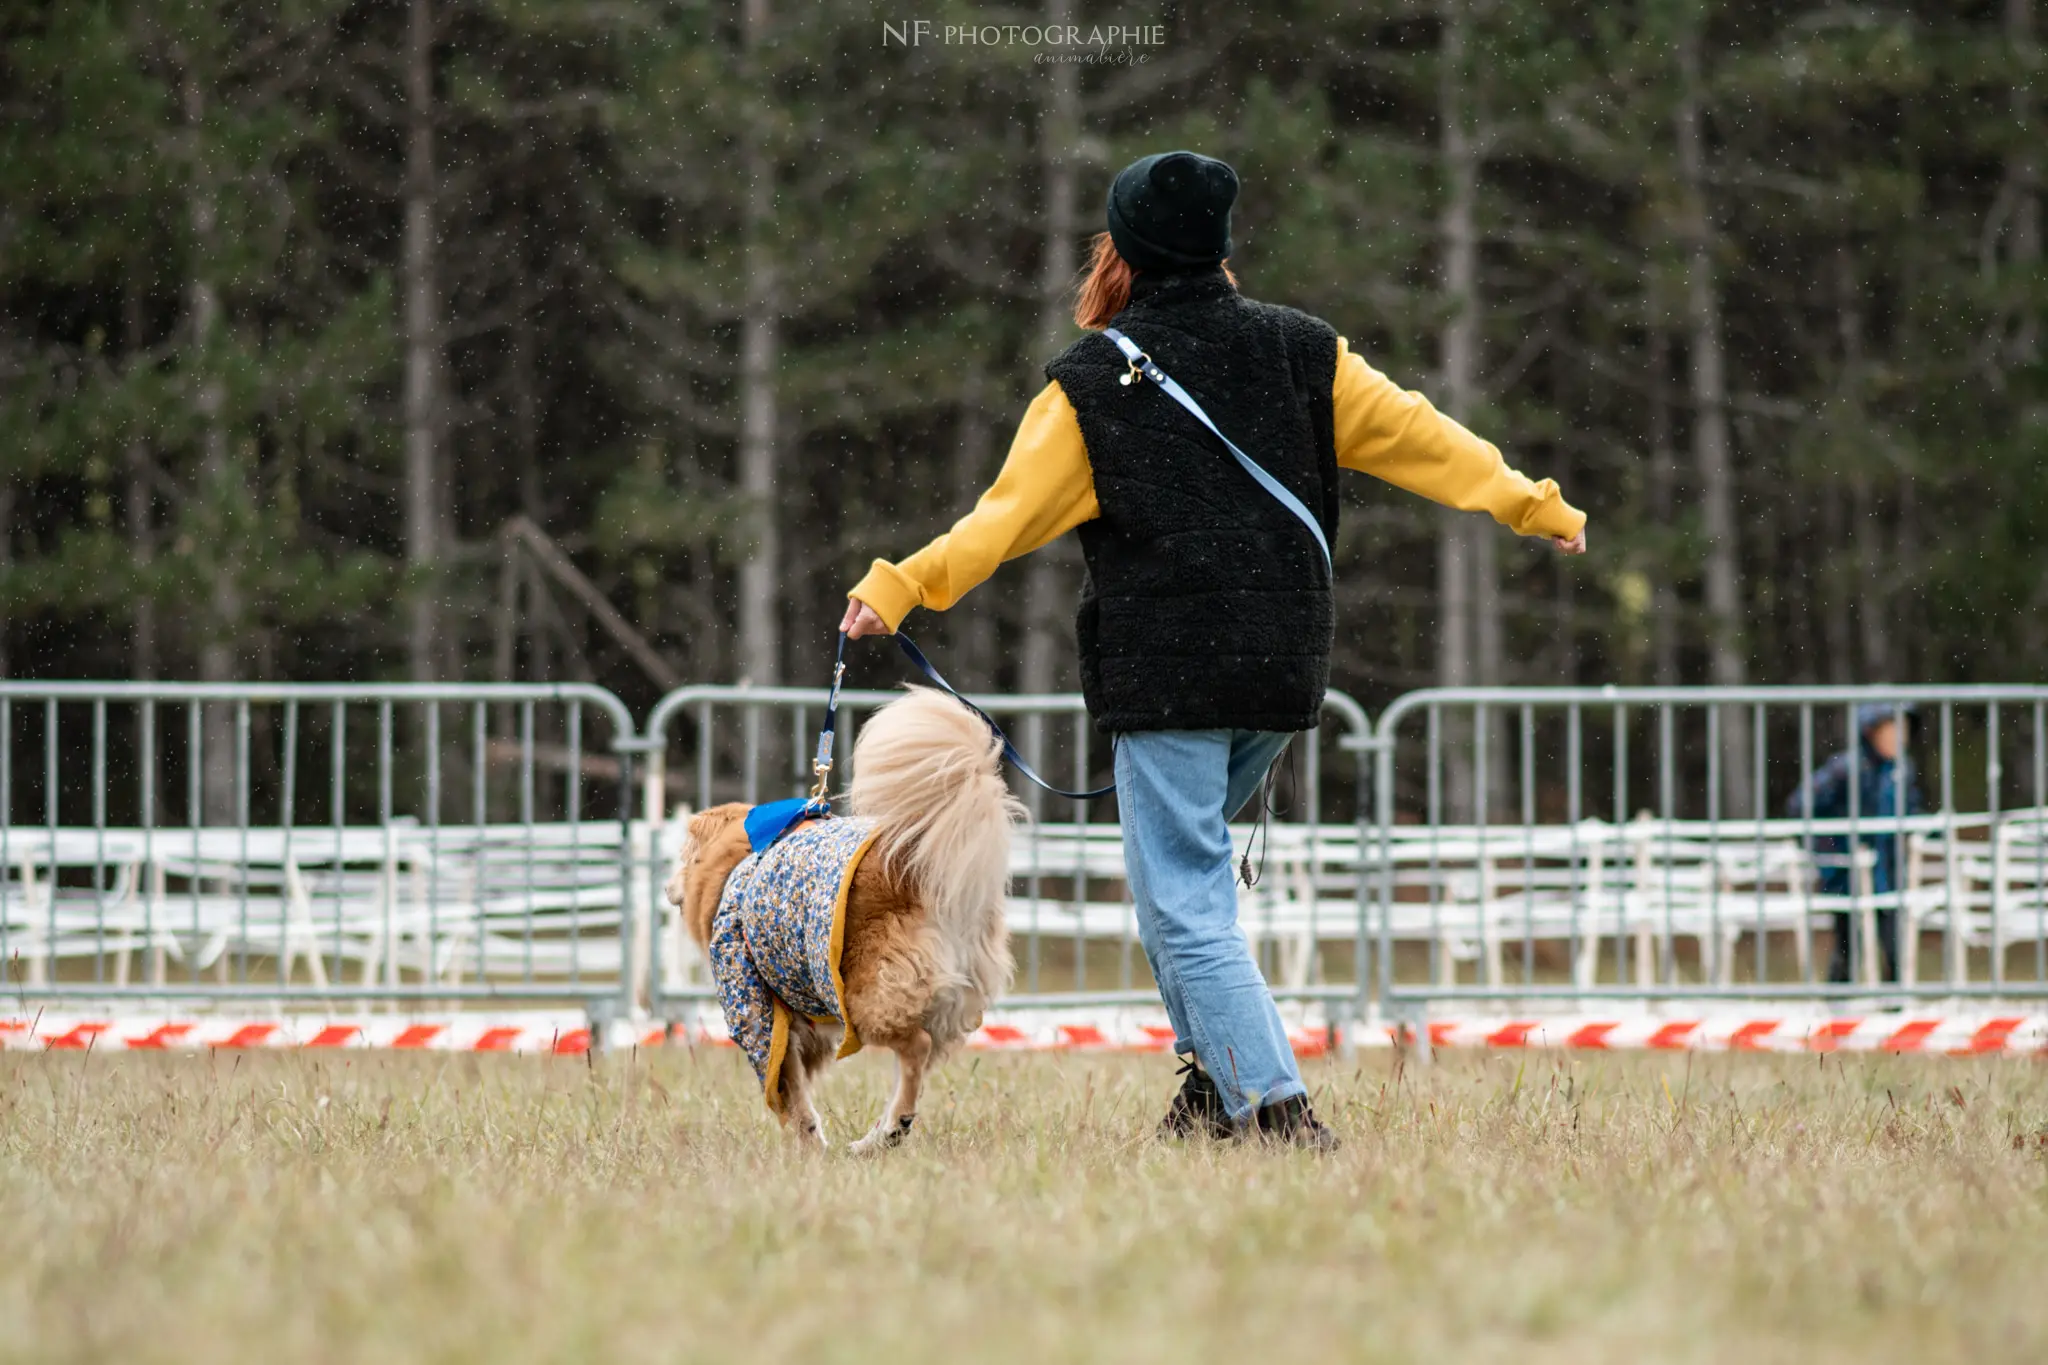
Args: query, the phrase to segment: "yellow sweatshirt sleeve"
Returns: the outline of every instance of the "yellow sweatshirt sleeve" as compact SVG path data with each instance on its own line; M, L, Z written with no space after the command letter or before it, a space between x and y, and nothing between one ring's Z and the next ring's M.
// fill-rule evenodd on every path
M895 564L878 558L848 596L871 606L893 633L914 606L943 611L992 574L1001 563L1033 551L1100 514L1077 414L1057 383L1051 381L1028 406L998 477L969 513L918 552Z
M1485 511L1518 534L1573 537L1585 526L1586 514L1565 502L1554 479L1533 482L1505 462L1498 448L1436 410L1423 394L1403 390L1368 364L1340 336L1333 394L1336 457L1340 466L1373 475L1406 490L1459 510Z

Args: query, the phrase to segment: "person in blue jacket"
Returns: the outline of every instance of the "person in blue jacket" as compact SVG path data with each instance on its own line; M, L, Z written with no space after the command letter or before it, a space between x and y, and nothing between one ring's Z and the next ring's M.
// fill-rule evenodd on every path
M1871 825L1857 831L1856 840L1875 857L1868 888L1880 897L1897 890L1901 869L1899 835L1888 825L1898 814L1919 814L1922 809L1918 788L1905 753L1911 719L1913 707L1887 703L1865 703L1856 709L1857 751L1836 753L1787 799L1784 812L1789 818L1844 819L1850 817L1852 781L1856 796L1855 816ZM1811 849L1821 864L1819 890L1826 895L1848 897L1852 890L1848 835L1815 836ZM1833 915L1833 947L1828 979L1838 984L1852 981L1852 915L1842 911ZM1875 911L1884 981L1898 981L1898 917L1896 909Z

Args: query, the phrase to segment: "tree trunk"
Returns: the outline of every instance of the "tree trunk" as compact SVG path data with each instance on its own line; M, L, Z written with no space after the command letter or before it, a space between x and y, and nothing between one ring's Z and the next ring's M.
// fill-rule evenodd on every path
M16 498L16 490L13 481L0 479L0 575L4 573L12 564L13 516ZM0 679L11 677L11 661L8 645L8 620L0 617ZM0 821L8 818L8 812L0 808Z
M152 512L154 496L148 477L149 448L140 437L130 442L126 455L128 480L123 509L130 559L144 578L153 559L154 537ZM151 583L136 598L133 606L130 676L137 680L154 679L157 671L157 616ZM125 348L131 358L139 354L144 340L140 288L131 282L123 297Z
M1856 682L1854 622L1859 572L1851 572L1846 552L1859 538L1857 523L1862 514L1861 499L1852 508L1850 489L1856 477L1839 463L1840 453L1825 471L1825 485L1818 491L1822 523L1819 539L1822 554L1818 571L1822 618L1826 642L1825 677L1836 686ZM1841 311L1848 306L1842 274L1843 262L1838 249L1834 264L1838 317L1838 336L1843 342L1836 392L1830 397L1830 420L1847 421L1854 378L1849 373L1849 346ZM1839 453L1849 445L1835 431L1832 450Z
M958 433L953 467L952 502L956 507L967 508L976 500L990 479L994 431L987 405L987 373L980 365L971 365L965 376L958 413ZM987 610L960 612L954 635L963 676L975 687L993 686L996 641L993 615Z
M1854 583L1838 553L1849 541L1851 516L1845 494L1845 481L1837 471L1830 471L1826 486L1820 491L1821 533L1818 539L1819 554L1813 569L1821 603L1820 616L1824 634L1826 658L1822 672L1832 685L1847 685L1855 681L1851 593Z
M516 477L518 503L523 514L537 525L545 526L548 520L542 491L538 452L539 413L534 314L536 303L532 291L530 261L522 259L518 311L512 330L513 352L512 364L515 386L513 401L515 429L513 433L517 464Z
M1676 460L1672 415L1673 398L1670 386L1670 332L1659 317L1653 324L1649 339L1651 454L1649 474L1649 503L1653 524L1668 536L1676 511ZM1667 542L1653 555L1651 574L1651 623L1654 683L1668 688L1679 683L1678 622L1679 603L1674 580L1674 566Z
M1436 680L1439 687L1469 686L1474 676L1471 646L1470 557L1465 515L1446 508L1438 510L1437 557L1438 608L1439 623L1436 644Z
M242 626L237 554L225 516L235 472L230 466L224 419L225 387L214 368L213 347L221 319L218 292L212 278L217 213L204 150L205 97L196 80L188 74L183 83L184 111L190 139L190 187L187 207L194 255L187 290L190 372L194 379L193 401L200 446L198 505L220 561L210 583L208 609L199 623L198 671L202 682L233 682L237 671L235 649ZM236 816L237 762L234 708L227 703L202 707L202 818L207 825L233 824Z
M1479 145L1467 125L1470 94L1466 80L1471 18L1464 0L1444 0L1439 63L1439 120L1446 193L1441 219L1446 320L1441 340L1442 396L1446 414L1467 426L1474 421L1478 398L1482 316L1478 287L1477 199L1479 178ZM1497 547L1491 528L1475 515L1444 509L1438 517L1438 587L1440 610L1437 670L1441 686L1492 685L1501 682L1503 659ZM1473 809L1472 768L1453 760L1447 771L1449 801L1457 819L1468 819ZM1490 763L1489 797L1496 799L1505 791L1506 765ZM1445 736L1455 745L1463 735Z
M2041 342L2040 308L2034 293L2042 260L2043 234L2040 194L2040 159L2034 91L2041 64L2034 28L2033 0L2005 0L2005 29L2022 74L2010 93L2016 134L2007 164L2007 179L2017 197L2010 240L2010 260L2023 285L2009 295L2019 300L2011 357L2015 367L2029 367L2038 359ZM2039 411L2029 411L2029 420L2040 420Z
M1687 23L1680 40L1681 89L1676 130L1682 191L1682 233L1688 257L1687 304L1693 413L1692 444L1702 508L1702 528L1705 540L1704 589L1711 683L1737 687L1746 681L1734 512L1734 493L1722 329L1707 200L1699 23L1696 16ZM1747 707L1728 707L1721 721L1723 812L1736 816L1749 810L1751 758Z
M749 117L742 140L740 172L745 183L744 222L745 316L741 319L739 481L754 522L753 548L739 571L738 633L742 680L772 686L780 680L779 573L781 558L777 493L779 456L775 383L780 346L778 265L770 242L775 196L775 167L760 131L763 117ZM756 114L766 114L767 78L762 54L770 18L767 0L744 0L742 37L744 76Z
M405 545L407 565L418 577L409 617L408 652L411 675L415 681L432 681L436 672L437 600L444 481L440 470L441 370L439 301L435 273L435 113L433 101L433 20L430 0L410 0L405 68L407 156L402 249L405 349L404 393L405 503Z
M1471 421L1476 385L1480 319L1477 296L1476 194L1478 165L1464 122L1464 69L1469 22L1463 0L1446 0L1441 34L1439 112L1446 195L1441 220L1446 321L1441 340L1442 396L1446 412L1461 423ZM1438 516L1438 587L1440 619L1437 653L1438 684L1447 687L1467 686L1475 680L1475 553L1472 518L1445 508Z
M1917 513L1914 478L1909 474L1898 480L1894 549L1893 553L1899 581L1909 585L1920 580L1917 532ZM1900 595L1895 648L1896 677L1907 680L1922 675L1918 652L1926 637L1914 612L1916 594L1907 592Z
M1063 296L1079 266L1074 249L1081 121L1077 66L1061 63L1044 73L1037 134L1043 198L1038 289L1040 312L1025 376L1025 393L1035 395L1043 386L1042 366L1060 346L1070 321ZM1040 694L1055 691L1060 679L1061 611L1069 600L1066 544L1059 540L1036 551L1027 562L1017 687L1023 693ZM1028 716L1022 727L1022 751L1034 767L1045 770L1046 722L1042 716ZM1047 0L1044 19L1048 27L1068 25L1074 14L1073 0ZM1023 797L1034 818L1041 812L1043 795L1034 785Z
M147 477L148 447L138 439L131 443L127 451L128 481L124 510L129 554L138 572L146 578L153 558L154 536L151 513L153 496ZM153 585L147 585L134 601L131 638L131 678L149 681L157 676L157 614L152 596Z
M2041 80L2042 54L2036 33L2033 0L2004 0L2004 29L2018 72L2009 96L2013 123L2011 147L2006 160L2007 192L2016 197L2008 238L2003 295L2013 301L2014 314L2004 355L2008 371L2031 371L2040 364L2042 341L2040 291L2042 286L2043 236L2040 146L2042 132L2035 92ZM2038 662L2048 651L2048 576L2036 575L2031 599L2020 612L2021 628L2007 647L2006 657ZM2048 424L2048 407L2035 378L2029 378L2018 413L2018 424L2024 434ZM1910 493L1910 479L1902 487L1902 504ZM1901 563L1915 566L1918 560L1907 558ZM1909 533L1901 524L1901 537Z
M1853 465L1847 472L1851 497L1852 533L1858 564L1856 607L1864 682L1884 681L1892 676L1890 603L1885 585L1890 576L1868 458L1864 451L1868 442L1860 437L1868 430L1862 396L1865 371L1864 324L1861 302L1861 285L1849 245L1837 243L1833 260L1840 346L1841 408L1848 431L1858 434Z
M1081 123L1077 65L1063 63L1052 66L1043 76L1044 98L1039 112L1038 145L1044 198L1038 290L1040 313L1025 391L1034 395L1044 384L1038 368L1057 351L1070 323L1063 296L1078 268L1074 246ZM1059 681L1060 611L1067 598L1065 547L1057 542L1038 551L1028 562L1018 688L1029 693L1052 692ZM1073 19L1074 0L1046 0L1046 26L1066 26Z
M1550 676L1561 686L1575 686L1579 674L1580 652L1576 595L1577 576L1565 556L1549 556L1556 597L1555 628L1556 662L1550 666ZM1567 413L1587 410L1591 406L1579 397L1578 390L1587 377L1578 363L1559 363L1564 357L1552 352L1553 384L1560 410ZM1574 487L1574 473L1571 448L1568 443L1559 443L1554 474L1561 487Z

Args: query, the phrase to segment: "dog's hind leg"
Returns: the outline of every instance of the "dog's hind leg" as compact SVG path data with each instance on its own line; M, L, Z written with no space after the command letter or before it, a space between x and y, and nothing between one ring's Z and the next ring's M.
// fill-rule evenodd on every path
M865 1154L899 1145L908 1135L913 1125L923 1079L932 1056L933 1042L929 1033L920 1027L906 1039L892 1046L898 1061L898 1082L895 1092L873 1130L852 1145L851 1150L857 1154Z
M785 1125L802 1146L822 1149L827 1145L822 1129L822 1121L812 1098L813 1088L821 1072L830 1062L837 1047L840 1030L837 1026L823 1026L798 1017L792 1021L790 1041L782 1070L782 1096Z
M796 1066L785 1067L783 1082L784 1125L802 1147L823 1149L827 1146L822 1129L822 1120L811 1098L808 1080Z

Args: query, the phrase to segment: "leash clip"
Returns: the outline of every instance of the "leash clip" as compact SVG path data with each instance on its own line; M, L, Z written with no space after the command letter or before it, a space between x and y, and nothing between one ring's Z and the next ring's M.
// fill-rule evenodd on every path
M1142 376L1144 365L1149 364L1150 360L1149 354L1141 352L1127 358L1129 367L1126 373L1120 377L1118 382L1122 385L1129 386Z
M840 657L836 660L828 695L826 722L821 731L812 766L816 781L809 796L813 804L825 801L834 764L833 755L838 697L846 667L843 656L845 637L842 632L839 643Z

